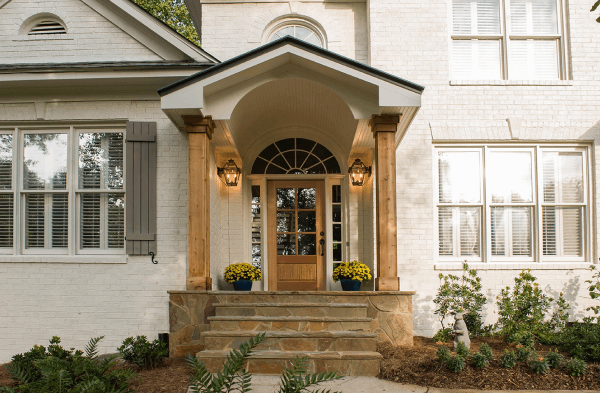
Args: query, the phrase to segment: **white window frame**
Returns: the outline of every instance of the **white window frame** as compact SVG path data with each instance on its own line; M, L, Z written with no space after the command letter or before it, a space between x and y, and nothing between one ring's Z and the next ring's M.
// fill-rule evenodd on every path
M0 248L0 253L3 262L5 256L66 256L89 255L125 255L125 241L123 248L99 250L91 249L79 250L79 237L79 195L83 190L78 190L78 164L79 134L83 132L88 133L121 133L125 136L125 125L94 125L77 126L61 124L53 124L51 125L41 125L0 127L0 134L13 136L12 185L12 190L0 190L3 194L13 192L13 248ZM62 133L67 135L67 184L65 190L25 190L23 176L24 134L54 134ZM68 246L64 248L48 249L25 248L25 195L30 194L56 194L68 194ZM125 185L126 181L124 172L124 184L122 190L95 190L90 192L125 194ZM126 165L125 138L123 138L123 169Z
M569 69L567 39L568 41L568 31L566 23L566 0L556 0L557 24L557 33L548 35L517 35L508 33L511 22L510 5L510 0L499 0L499 14L500 34L489 34L485 35L475 34L453 34L453 0L448 1L449 39L449 45L450 63L453 61L453 41L462 40L488 40L499 41L500 45L500 67L502 80L516 80L509 75L509 64L508 55L510 52L511 40L557 40L557 60L558 80L565 80L569 79ZM450 79L457 79L452 74L452 63L450 66Z
M590 183L592 178L592 165L589 145L573 143L557 144L550 143L528 144L517 145L513 144L473 144L471 145L446 143L433 145L434 188L434 233L435 257L438 262L480 262L490 265L499 263L504 264L515 264L530 263L536 265L563 263L589 263L592 259L592 236L591 231L593 212ZM438 155L439 151L472 151L479 149L482 153L480 164L480 175L482 191L484 195L480 225L482 241L480 247L481 257L455 256L451 257L439 255L439 214L438 207L447 205L468 206L472 204L461 204L439 203L439 178ZM486 183L486 177L489 171L485 163L490 151L522 151L526 149L532 151L532 189L534 202L517 204L509 203L499 204L491 203L490 191ZM542 167L541 163L543 151L570 152L581 152L583 156L583 192L584 198L582 203L555 203L543 202ZM491 206L532 206L532 258L520 256L508 257L491 256ZM543 256L542 210L544 206L574 207L581 206L584 210L582 216L582 256Z

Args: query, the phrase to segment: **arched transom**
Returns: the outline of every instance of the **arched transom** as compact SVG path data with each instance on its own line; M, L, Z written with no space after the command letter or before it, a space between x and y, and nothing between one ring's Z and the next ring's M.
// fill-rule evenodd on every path
M333 154L324 146L316 142L307 139L299 138L287 138L274 143L265 148L258 156L254 162L251 172L253 174L337 174L341 173L339 164Z

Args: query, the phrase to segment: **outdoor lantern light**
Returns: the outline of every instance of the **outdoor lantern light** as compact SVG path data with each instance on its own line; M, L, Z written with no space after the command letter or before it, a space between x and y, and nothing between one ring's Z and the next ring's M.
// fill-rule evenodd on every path
M353 186L363 186L368 180L371 174L371 167L366 167L362 161L357 158L347 172L351 175L350 176Z
M235 163L233 159L231 159L221 168L217 168L217 172L222 181L228 186L237 186L241 172L239 168Z

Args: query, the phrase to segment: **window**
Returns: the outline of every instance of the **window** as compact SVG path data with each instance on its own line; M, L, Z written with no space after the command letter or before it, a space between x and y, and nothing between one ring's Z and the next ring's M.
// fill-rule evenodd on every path
M289 25L280 29L273 34L270 40L271 42L289 35L311 44L321 47L323 47L323 44L317 32L312 30L307 27L299 25Z
M587 170L587 150L583 147L558 147L539 145L511 148L494 146L465 148L440 147L437 151L438 185L437 211L438 219L438 254L442 260L498 261L586 261L586 236L588 223Z
M321 25L314 20L304 17L298 17L289 15L276 19L275 21L268 25L263 34L262 42L265 43L271 42L282 38L286 36L291 36L308 43L319 47L326 48L327 44L327 40L325 32Z
M564 78L565 74L564 60L565 44L561 14L561 0L452 0L451 71L451 79L475 79L554 80Z
M251 190L251 249L252 263L256 268L261 268L262 262L262 228L261 205L261 185L252 185Z
M66 128L0 130L0 244L0 252L7 254L98 254L124 253L124 232L123 131L118 129L82 129L70 127Z

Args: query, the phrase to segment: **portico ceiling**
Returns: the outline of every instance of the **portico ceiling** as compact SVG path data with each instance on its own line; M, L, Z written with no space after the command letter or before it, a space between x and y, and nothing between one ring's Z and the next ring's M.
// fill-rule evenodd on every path
M159 90L163 112L181 129L185 129L182 115L196 115L211 116L218 123L217 131L230 132L230 137L218 138L215 134L215 140L230 141L244 160L259 140L269 144L269 134L274 138L290 129L304 129L336 143L339 148L339 158L348 157L358 130L364 130L365 120L380 114L397 114L403 116L398 132L400 137L406 130L420 106L423 87L323 49L288 36L205 70ZM362 140L368 140L363 136L357 136Z

